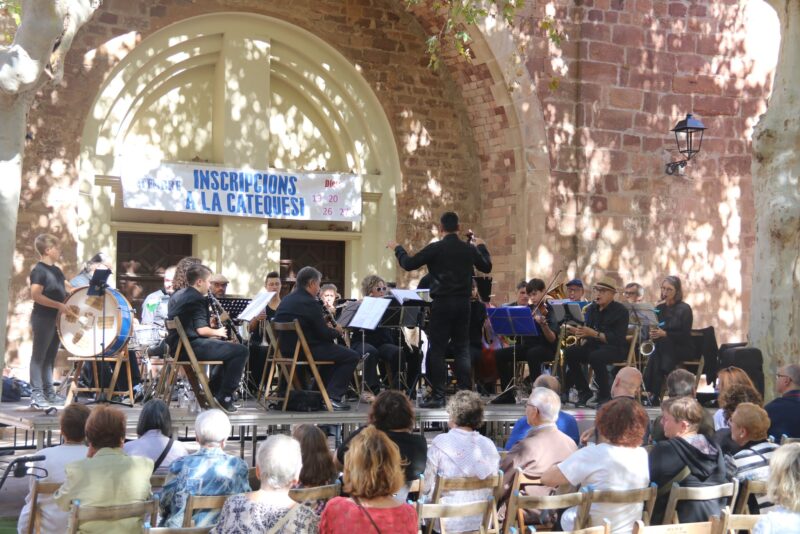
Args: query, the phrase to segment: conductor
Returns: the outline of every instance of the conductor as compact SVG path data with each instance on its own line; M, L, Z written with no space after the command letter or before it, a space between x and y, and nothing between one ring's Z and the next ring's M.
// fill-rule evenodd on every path
M490 273L492 267L490 255L482 239L474 238L468 243L458 238L459 220L455 212L445 212L440 219L440 230L444 235L443 239L428 245L415 255L411 256L396 242L389 242L386 247L393 250L400 266L407 271L414 270L426 265L431 276L430 294L433 300L428 333L430 345L427 355L427 367L433 390L432 395L419 405L423 408L443 408L445 403L446 366L445 357L449 345L453 348L458 389L471 389L471 366L469 348L469 324L473 266L483 273Z

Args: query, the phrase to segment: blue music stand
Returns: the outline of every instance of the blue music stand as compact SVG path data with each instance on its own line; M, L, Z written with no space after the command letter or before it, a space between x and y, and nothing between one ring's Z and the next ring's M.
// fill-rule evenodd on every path
M527 306L507 306L496 308L488 308L487 313L489 320L495 334L510 336L537 336L541 335L540 329L533 318L531 308ZM507 387L498 395L503 395L508 391L517 387L516 364L516 342L512 347L513 366L514 372L511 380Z

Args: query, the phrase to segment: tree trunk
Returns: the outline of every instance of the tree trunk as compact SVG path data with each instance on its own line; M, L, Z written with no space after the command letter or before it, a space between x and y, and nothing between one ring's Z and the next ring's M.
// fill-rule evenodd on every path
M750 319L750 342L761 350L765 358L765 373L769 391L773 390L775 370L785 363L800 363L800 232L800 105L800 0L769 0L779 17L782 37L773 90L767 111L761 118L755 129L753 139L754 156L752 170L755 197L756 229L755 257Z

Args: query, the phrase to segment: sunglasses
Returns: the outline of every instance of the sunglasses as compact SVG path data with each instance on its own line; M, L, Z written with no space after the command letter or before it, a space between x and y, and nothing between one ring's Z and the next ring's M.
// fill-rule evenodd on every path
M388 288L386 287L376 287L375 290L383 292L387 291Z

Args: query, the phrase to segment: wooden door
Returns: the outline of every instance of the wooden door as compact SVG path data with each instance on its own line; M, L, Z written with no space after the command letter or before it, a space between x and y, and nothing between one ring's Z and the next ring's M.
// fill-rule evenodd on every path
M122 292L137 311L137 316L141 318L141 305L147 295L163 287L163 274L167 267L174 265L182 258L192 254L192 236L183 234L170 234L127 232L119 232L117 242L116 277L118 289Z
M281 239L280 268L280 273L282 284L282 295L288 294L294 286L297 272L305 266L313 266L322 273L322 283L334 283L341 295L343 293L345 276L345 243L341 241Z

